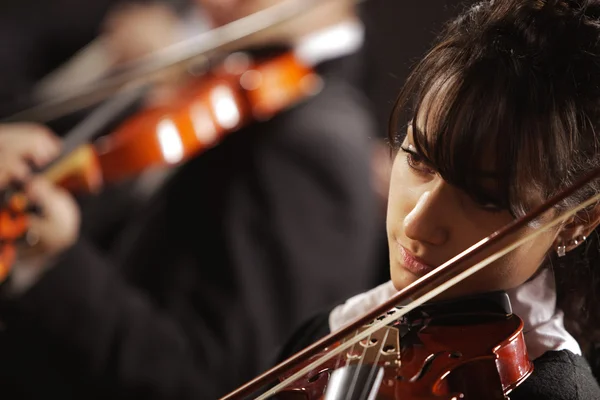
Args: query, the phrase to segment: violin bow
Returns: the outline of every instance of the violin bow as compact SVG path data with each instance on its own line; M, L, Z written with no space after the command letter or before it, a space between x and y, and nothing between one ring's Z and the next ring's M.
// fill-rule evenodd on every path
M2 123L21 121L25 121L45 123L83 108L94 105L117 92L125 85L132 86L146 84L157 74L171 67L182 66L201 61L206 62L209 54L221 50L234 50L236 44L238 47L257 34L284 23L331 0L287 0L252 14L147 55L124 66L121 72L94 83L70 91L56 98L17 113L0 121ZM367 0L347 0L357 4L361 3Z
M258 397L258 400L266 399L324 363L385 326L398 320L404 315L437 296L441 293L477 272L501 257L553 227L563 222L580 211L600 201L600 194L595 195L538 228L529 234L515 240L483 260L465 268L465 263L498 243L510 235L516 233L562 201L572 195L594 179L600 178L600 166L529 213L514 221L480 241L398 292L385 302L353 320L342 328L322 338L271 369L225 396L221 400L240 399L275 381L277 378L324 349L338 342L365 325L370 323L396 306L412 299L412 301L393 313L382 318L367 328L293 374Z

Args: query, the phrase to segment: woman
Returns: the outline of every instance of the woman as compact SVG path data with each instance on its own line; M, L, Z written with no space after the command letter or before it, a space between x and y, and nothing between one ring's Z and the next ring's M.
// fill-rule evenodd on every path
M290 354L383 301L436 267L540 204L600 163L600 1L497 0L478 3L449 25L438 42L415 69L399 97L392 118L390 138L395 150L387 217L391 282L355 297L305 326L297 335L285 353ZM441 295L439 300L506 290L514 312L524 320L526 343L536 371L509 396L513 399L600 399L600 390L581 352L596 337L598 309L591 296L593 277L599 275L597 229L600 219L600 206L594 206L525 244ZM594 182L512 237L523 236L589 196L600 192L599 182ZM407 129L396 132L397 122L407 122ZM566 331L564 320L579 343Z

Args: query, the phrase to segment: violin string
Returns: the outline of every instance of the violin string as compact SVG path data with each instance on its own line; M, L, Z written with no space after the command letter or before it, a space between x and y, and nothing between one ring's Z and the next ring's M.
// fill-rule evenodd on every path
M597 194L557 217L542 227L528 234L508 245L501 250L491 255L442 283L428 292L415 299L396 312L392 314L385 316L380 320L367 328L363 331L324 355L319 359L308 364L286 379L274 386L257 398L257 400L261 400L266 399L277 393L322 364L347 349L354 344L375 332L383 327L396 321L411 311L437 296L446 290L472 275L520 246L534 239L551 228L563 222L580 211L600 201L600 194ZM481 239L480 243L490 241L489 237Z
M390 330L387 328L383 339L380 343L376 358L375 359L371 366L368 377L366 381L370 382L378 368L379 361L382 355ZM363 399L367 393L365 391L369 390L369 386L365 386L362 391L359 399ZM355 373L355 379L358 380L358 369Z
M355 387L358 380L358 373L364 362L366 355L368 351L368 345L371 339L371 334L366 339L365 346L363 347L362 354L357 365L357 368L352 379L349 390L346 394L346 400L351 395ZM348 357L347 358L346 368L350 365L351 359L352 358ZM360 345L360 341L356 344ZM358 335L358 330L357 333Z

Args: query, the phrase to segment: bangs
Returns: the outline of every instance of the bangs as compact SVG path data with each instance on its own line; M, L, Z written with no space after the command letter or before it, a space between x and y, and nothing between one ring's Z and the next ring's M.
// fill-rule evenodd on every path
M390 123L390 141L397 147L404 139L405 129L398 133L399 124L412 125L413 138L416 149L440 175L447 182L463 190L479 203L492 203L516 216L524 214L540 201L544 201L560 187L560 182L551 178L565 176L560 161L572 145L556 141L565 139L564 131L573 132L575 121L562 121L555 111L558 106L569 108L574 105L552 103L552 89L538 84L535 75L531 70L515 71L515 66L499 57L474 57L468 52L460 52L443 44L433 50L412 73L396 102Z

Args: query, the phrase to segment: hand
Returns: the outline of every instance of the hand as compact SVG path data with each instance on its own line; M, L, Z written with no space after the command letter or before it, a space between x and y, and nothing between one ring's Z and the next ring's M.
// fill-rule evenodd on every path
M35 245L23 251L19 261L28 261L32 259L48 259L69 247L77 240L80 223L80 211L73 197L67 192L51 183L42 176L32 176L32 165L39 168L44 166L60 153L61 142L53 133L43 126L32 124L19 123L13 124L0 125L0 187L5 187L12 182L25 182L24 191L29 200L39 206L42 215L30 215L29 224L30 233L37 238Z

